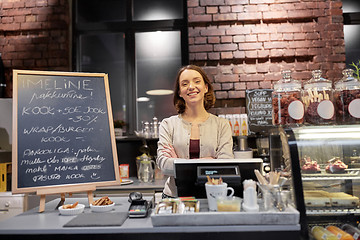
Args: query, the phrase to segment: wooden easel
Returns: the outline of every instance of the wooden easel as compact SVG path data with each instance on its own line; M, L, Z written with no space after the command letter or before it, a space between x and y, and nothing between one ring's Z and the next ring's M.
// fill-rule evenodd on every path
M66 191L65 192L65 187L57 188L45 189L37 190L36 194L41 196L40 197L39 210L40 213L45 211L46 195L60 194L61 195L61 199L65 201L65 193L82 192L87 192L88 201L89 205L93 202L93 193L96 189L96 187L94 186L85 186L87 187L81 186L74 186L72 187L66 187Z
M35 193L40 196L39 212L44 212L46 195L60 194L63 201L66 193L81 192L87 192L89 204L93 202L93 193L96 189L96 187L118 185L120 184L120 178L115 135L113 125L113 120L108 79L108 75L104 73L90 73L20 70L13 70L13 129L12 134L13 138L12 151L12 193ZM97 149L97 154L112 162L112 164L108 161L99 168L94 169L94 172L85 176L85 179L74 179L70 177L68 182L64 176L70 173L81 174L84 164L78 163L78 171L57 171L56 174L60 174L60 178L49 181L47 185L43 183L38 185L39 180L31 182L32 173L27 174L27 167L19 164L23 159L24 151L29 148L28 143L32 141L32 147L28 150L42 149L44 145L39 139L37 135L25 134L22 129L33 127L32 122L36 122L40 127L48 127L50 119L46 120L44 115L31 114L31 121L27 118L23 118L21 114L18 114L23 107L35 108L39 107L35 102L30 107L31 97L34 94L45 93L48 91L43 89L42 85L49 81L55 86L58 78L64 79L64 83L74 84L74 88L78 84L82 86L79 95L83 90L86 96L91 93L91 99L82 105L76 97L71 101L63 101L55 98L50 101L48 105L55 109L64 109L68 107L99 108L103 109L107 114L98 119L101 126L108 127L109 131L89 131L80 136L79 134L68 134L67 136L69 141L76 142L78 137L83 137L83 146L88 146ZM53 149L65 149L69 146L60 142L49 142L46 148ZM69 121L68 117L61 113L57 115L58 121L64 124ZM101 136L102 142L97 142L95 147L93 147L93 141L86 140L98 135ZM60 152L54 152L51 156L61 159L69 156ZM50 175L56 171L50 169L50 163L40 165L49 168L48 174ZM105 96L106 102L98 106L98 99L104 99ZM111 174L114 178L108 179L107 174ZM94 90L92 86L102 86ZM67 87L61 89L66 93ZM41 126L40 122L46 123L46 125ZM49 157L44 155L43 160ZM73 126L70 122L67 126ZM51 137L50 134L44 137ZM39 80L42 84L37 84Z

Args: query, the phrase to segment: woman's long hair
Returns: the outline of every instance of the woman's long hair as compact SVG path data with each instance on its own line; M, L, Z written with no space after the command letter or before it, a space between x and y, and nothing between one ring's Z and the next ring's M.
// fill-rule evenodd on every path
M186 104L183 98L179 96L180 88L179 78L183 71L188 70L194 70L200 73L204 81L208 88L208 92L204 94L204 106L206 110L207 110L214 106L216 99L213 88L209 79L203 69L195 65L189 65L182 67L178 72L176 79L174 93L173 102L176 109L179 114L184 113L186 108Z

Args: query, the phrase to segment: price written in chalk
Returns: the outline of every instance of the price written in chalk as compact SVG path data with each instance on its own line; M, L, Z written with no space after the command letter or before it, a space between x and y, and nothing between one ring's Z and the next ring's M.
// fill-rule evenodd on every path
M109 123L109 114L105 94L104 78L97 76L61 76L24 74L18 76L18 106L17 110L18 116L18 146L17 155L18 187L23 188L54 185L75 184L115 180L114 166Z
M246 103L248 116L249 124L250 129L258 130L264 127L272 125L272 89L255 89L251 90L246 90Z

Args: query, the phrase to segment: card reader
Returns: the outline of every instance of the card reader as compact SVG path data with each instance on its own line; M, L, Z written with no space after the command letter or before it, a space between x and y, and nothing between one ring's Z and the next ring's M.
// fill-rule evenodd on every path
M150 208L150 204L146 200L142 199L143 200L133 200L129 208L129 217L132 218L139 218L146 217L149 209Z
M129 196L129 202L131 203L128 212L129 210L129 218L139 218L146 217L148 213L150 206L151 208L151 203L150 203L142 198L142 194L138 192L131 192Z

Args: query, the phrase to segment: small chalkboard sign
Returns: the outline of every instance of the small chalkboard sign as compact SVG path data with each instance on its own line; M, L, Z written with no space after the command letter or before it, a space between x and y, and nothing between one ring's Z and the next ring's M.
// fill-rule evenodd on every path
M248 117L249 127L251 132L259 132L264 131L267 126L272 126L272 89L253 89L251 90L246 90L246 104Z
M13 193L34 192L49 193L79 191L101 186L120 184L116 146L115 140L107 74L97 73L85 73L13 70L13 160L12 189Z

